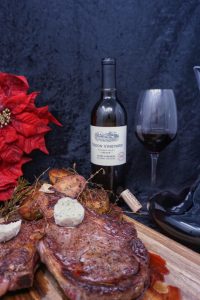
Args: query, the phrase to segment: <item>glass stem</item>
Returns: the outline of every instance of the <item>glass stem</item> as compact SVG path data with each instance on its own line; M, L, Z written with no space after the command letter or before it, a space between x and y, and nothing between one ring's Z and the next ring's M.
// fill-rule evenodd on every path
M158 153L152 153L150 154L151 156L151 185L154 186L156 182L156 175L157 163L159 155Z

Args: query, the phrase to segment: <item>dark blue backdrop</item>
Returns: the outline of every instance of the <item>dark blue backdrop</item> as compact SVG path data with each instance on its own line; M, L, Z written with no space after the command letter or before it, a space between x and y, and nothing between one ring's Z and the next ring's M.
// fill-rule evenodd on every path
M161 154L158 167L158 185L162 188L178 188L194 180L199 172L200 156L200 98L192 69L194 65L200 64L200 2L196 0L170 0L166 1L156 0L73 0L8 0L0 0L0 69L7 72L11 72L27 76L33 90L40 90L41 94L37 101L39 105L49 104L51 112L63 123L64 128L56 128L47 136L47 144L50 151L50 157L37 152L33 156L34 160L25 167L25 173L31 179L34 175L38 175L49 166L69 166L76 160L79 170L84 174L89 174L89 130L90 112L92 107L99 97L100 81L100 59L105 56L113 56L117 58L118 66L117 73L119 96L128 111L129 126L128 143L128 185L135 188L144 189L148 187L150 175L150 160L144 148L136 139L133 128L137 98L140 90L148 88L173 88L177 97L179 132L176 140Z

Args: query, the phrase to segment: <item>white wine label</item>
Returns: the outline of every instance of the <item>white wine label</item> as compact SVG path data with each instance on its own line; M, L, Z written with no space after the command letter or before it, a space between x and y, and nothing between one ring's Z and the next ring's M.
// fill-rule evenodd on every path
M106 127L92 126L91 124L90 129L91 154L91 162L94 164L104 166L112 166L121 165L126 163L126 142L127 130L127 126L111 127Z

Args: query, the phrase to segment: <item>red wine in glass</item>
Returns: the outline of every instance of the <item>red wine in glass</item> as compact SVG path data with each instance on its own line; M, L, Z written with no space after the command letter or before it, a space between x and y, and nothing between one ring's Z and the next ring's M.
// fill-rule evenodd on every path
M136 114L135 127L135 131L136 135L139 140L145 147L150 153L151 159L151 182L153 186L156 181L156 170L158 157L160 152L169 144L175 139L177 132L177 115L176 102L173 90L169 89L149 89L151 90L146 90L141 93L138 101Z
M176 135L177 134L172 133L160 132L146 132L136 131L135 133L137 137L149 152L154 153L158 153L162 151L165 147L173 141Z

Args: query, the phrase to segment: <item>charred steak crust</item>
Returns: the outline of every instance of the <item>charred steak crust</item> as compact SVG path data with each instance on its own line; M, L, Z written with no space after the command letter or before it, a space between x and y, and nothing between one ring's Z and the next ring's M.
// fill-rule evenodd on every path
M8 291L12 291L20 289L25 288L31 287L33 283L34 273L38 264L39 258L37 251L36 246L39 240L42 236L44 232L44 223L41 219L40 221L27 222L23 222L19 233L16 237L9 241L5 243L0 243L0 297Z
M124 220L120 220L118 213L111 215L97 215L96 213L86 209L85 217L82 223L78 226L74 228L60 227L55 224L53 218L50 213L50 208L56 199L55 195L48 195L49 201L47 206L48 224L45 237L39 243L38 248L41 259L47 266L49 270L55 277L67 296L71 299L92 300L100 299L105 300L125 300L137 299L144 291L148 285L149 281L149 269L148 265L149 261L148 253L142 242L138 239L136 230L134 229L133 225Z

